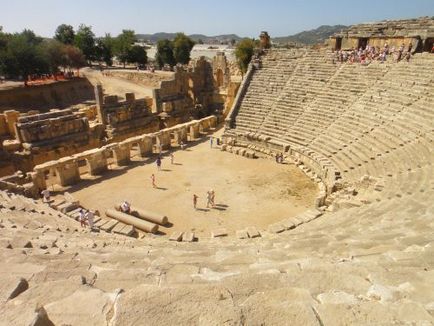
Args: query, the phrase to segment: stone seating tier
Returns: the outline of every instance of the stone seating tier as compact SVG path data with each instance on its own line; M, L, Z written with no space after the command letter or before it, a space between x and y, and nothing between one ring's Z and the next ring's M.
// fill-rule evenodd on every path
M323 51L309 51L302 57L295 60L293 71L288 73L283 86L271 93L260 89L260 84L264 75L268 77L276 72L266 65L254 74L250 84L255 86L248 89L235 119L234 132L250 132L268 137L276 141L283 141L295 148L299 146L308 148L329 159L338 171L342 172L343 180L354 183L366 174L379 177L396 175L426 166L432 163L434 159L432 151L434 109L432 105L434 98L434 80L431 72L434 67L434 56L427 54L416 54L409 63L405 62L381 64L374 62L367 66L356 64L333 64L327 60L327 53ZM279 71L277 79L280 86L282 75ZM262 59L265 63L268 54ZM275 66L279 65L276 59Z

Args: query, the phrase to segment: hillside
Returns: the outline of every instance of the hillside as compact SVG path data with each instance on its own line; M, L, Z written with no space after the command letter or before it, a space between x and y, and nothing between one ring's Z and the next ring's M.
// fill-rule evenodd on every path
M322 25L322 26L308 31L304 31L290 36L278 37L272 38L273 43L283 43L285 44L291 42L304 44L309 45L320 43L322 43L332 35L337 32L339 32L344 29L348 27L344 25L336 25L332 26L328 25Z
M242 38L235 34L226 34L213 36L209 36L201 34L192 34L188 36L196 42L201 40L205 43L224 43L228 42L233 39L237 41ZM163 39L167 39L171 40L174 39L177 33L172 33L158 32L160 33L148 34L136 34L136 38L140 40L151 41L153 44Z
M317 28L292 35L272 38L273 43L285 44L291 42L309 45L320 43L322 43L332 35L337 32L348 27L344 25L336 25L332 26L328 25L323 25ZM209 36L201 34L192 34L188 36L196 42L200 40L208 44L228 43L233 39L237 41L241 40L243 38L235 34L226 34L213 36ZM155 43L163 39L167 39L171 40L175 38L176 33L172 33L158 32L160 33L148 34L136 34L136 38L140 40L149 41Z

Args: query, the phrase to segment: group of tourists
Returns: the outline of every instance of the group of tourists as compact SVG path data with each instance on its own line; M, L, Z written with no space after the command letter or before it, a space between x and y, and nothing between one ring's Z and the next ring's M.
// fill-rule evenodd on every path
M94 218L95 214L93 211L89 210L81 209L79 217L79 221L81 225L81 227L85 227L88 225L92 230L94 227Z
M210 140L210 148L213 148L214 142L215 140L216 145L219 146L220 146L221 142L220 138L216 137L212 137L211 135Z
M409 63L412 53L412 44L410 43L407 49L403 43L398 49L394 46L390 48L387 41L382 48L368 45L363 49L361 46L358 50L354 48L349 51L340 50L335 52L335 56L334 60L341 63L345 62L354 63L368 64L373 61L377 60L382 63L386 61L388 57L394 58L396 62L398 62L404 59Z
M94 216L97 215L99 216L99 211L96 210L95 212L82 208L80 211L78 221L80 222L81 226L81 227L85 227L88 225L92 230L94 227ZM44 189L41 193L42 201L47 204L51 202L51 195L49 190L48 189Z
M206 192L207 205L206 206L207 208L216 206L215 205L215 191L212 189ZM194 209L197 209L197 205L199 196L195 194L193 194L193 205Z

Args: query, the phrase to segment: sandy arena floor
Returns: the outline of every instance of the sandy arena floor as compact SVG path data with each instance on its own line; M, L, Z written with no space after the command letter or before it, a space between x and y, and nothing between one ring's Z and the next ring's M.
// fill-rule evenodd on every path
M297 214L312 207L318 187L296 167L288 164L277 164L271 159L249 159L222 151L216 148L211 149L207 140L183 151L179 150L174 151L175 164L171 164L169 154L165 153L161 171L158 171L153 159L143 160L138 157L133 158L133 162L130 166L109 171L102 178L84 181L68 190L87 208L97 209L101 212L126 199L134 206L165 214L173 225L167 228L160 227L161 231L168 235L175 231L193 230L198 236L210 235L210 231L222 226L230 233L249 226L265 228L272 223ZM206 208L206 192L212 188L216 194L216 207ZM199 196L197 210L193 208L193 193ZM151 176L154 172L158 189L152 187Z

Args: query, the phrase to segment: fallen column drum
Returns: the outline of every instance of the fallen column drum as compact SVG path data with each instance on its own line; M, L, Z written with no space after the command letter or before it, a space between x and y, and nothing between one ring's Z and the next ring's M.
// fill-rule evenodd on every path
M153 212L138 208L131 205L129 214L144 220L161 225L165 225L169 222L167 216ZM120 211L120 205L116 205L115 208L116 210Z
M115 219L126 224L134 226L136 228L146 232L152 233L156 233L158 230L158 225L155 224L144 220L142 220L128 214L112 209L108 209L105 213L107 216Z

